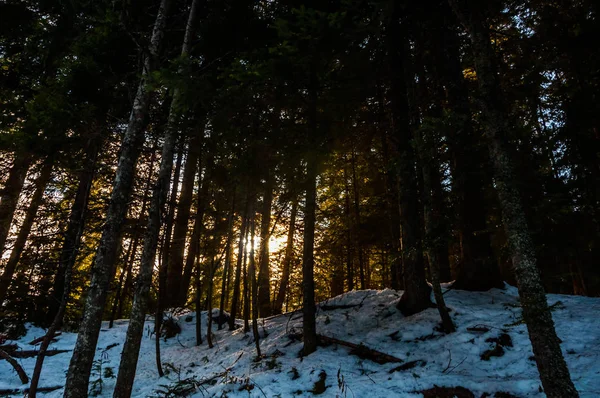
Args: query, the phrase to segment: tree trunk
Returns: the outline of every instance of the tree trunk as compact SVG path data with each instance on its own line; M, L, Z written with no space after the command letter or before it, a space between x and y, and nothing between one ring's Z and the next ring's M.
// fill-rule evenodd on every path
M348 181L347 170L346 164L344 164L343 175L345 191L344 198L344 210L345 222L346 254L345 258L346 264L346 272L348 291L354 290L354 262L353 258L354 248L354 243L352 237L352 225L350 201L350 189Z
M406 79L408 66L405 59L408 55L406 34L401 17L401 10L396 1L394 8L388 34L388 47L390 51L390 67L393 72L391 87L391 98L392 124L394 151L397 155L397 182L400 188L399 195L401 230L401 250L403 269L404 292L397 306L405 316L417 313L430 306L430 289L426 282L422 249L418 200L418 192L415 167L415 155L411 143L413 136L413 129L410 123Z
M235 329L235 316L236 318L239 303L241 275L244 247L244 242L247 225L246 219L246 215L248 208L248 197L246 201L245 211L242 217L238 247L238 252L237 256L232 298L229 322L229 330L232 331Z
M204 227L203 223L209 189L210 185L212 169L214 165L213 155L209 155L207 160L204 179L200 178L202 173L199 173L198 180L198 186L201 187L198 191L197 196L197 206L192 233L185 263L181 285L181 292L180 303L185 303L187 298L187 293L190 283L193 270L194 260L200 251L200 243L201 237Z
M250 281L250 292L252 311L252 328L253 336L257 353L256 359L261 359L260 340L257 321L259 313L258 292L258 285L256 275L255 255L254 251L255 239L254 240L255 232L255 213L253 207L251 211L250 228L250 242L249 263L248 277Z
M115 317L122 318L122 314L123 304L131 288L133 278L133 274L132 270L136 255L143 221L146 215L149 194L152 187L152 177L154 169L154 165L156 160L156 150L158 146L157 139L152 147L152 151L148 174L143 192L141 208L137 222L135 223L133 235L125 257L114 298L113 305L109 322L109 328L113 327Z
M78 398L87 396L89 379L93 362L104 309L109 288L115 272L115 263L122 225L125 220L133 183L135 167L143 141L151 94L148 90L147 79L150 73L156 69L159 47L163 38L166 22L166 14L169 0L162 0L158 12L152 35L150 47L144 57L144 66L128 125L121 147L121 152L102 235L91 272L91 283L87 293L85 309L67 376L64 398Z
M285 299L289 283L294 244L294 237L296 226L296 222L298 203L297 199L295 197L292 201L292 205L290 217L290 221L287 238L286 247L284 258L282 265L282 273L280 285L274 305L274 312L278 314L282 313L282 309Z
M272 312L270 300L270 276L269 245L271 222L271 215L273 195L273 176L267 166L266 172L266 181L263 202L263 206L261 220L261 230L259 254L258 287L257 297L258 301L258 308L259 316L264 318L270 316Z
M439 207L435 207L434 196L434 181L440 178L439 171L435 170L438 166L437 161L437 148L434 142L422 132L417 138L420 155L423 178L423 201L425 230L426 234L425 239L426 245L425 250L428 257L431 282L437 307L442 321L442 327L446 333L452 333L456 331L455 327L445 304L440 283L440 265L443 261L442 254L447 261L447 245L445 241L445 235L441 233L439 227L441 216Z
M169 185L172 173L174 152L179 128L181 101L181 93L179 89L175 89L170 108L164 139L158 176L153 191L145 234L143 250L131 314L122 353L113 398L130 398L136 371L150 290L154 265L162 221L162 214L169 192ZM185 58L189 51L193 37L198 5L198 0L194 0L191 7L187 23L181 55ZM184 73L183 67L180 67L179 73Z
M204 126L204 122L200 122L196 129L198 129L190 142L183 175L182 188L177 209L177 216L174 223L173 236L170 248L168 270L168 276L165 300L166 306L180 306L185 304L182 300L184 296L182 293L183 287L184 254L189 223L195 177L198 167Z
M303 251L302 269L303 283L303 344L302 355L306 356L316 351L318 341L316 327L316 315L314 269L314 244L316 217L317 195L318 158L313 144L306 157L306 190ZM309 99L308 120L308 134L311 144L316 143L318 138L317 106L319 82L316 67L316 59L311 62L308 92Z
M15 271L21 255L24 249L39 208L43 200L44 193L51 178L51 174L53 165L53 159L47 158L44 162L39 175L34 184L35 190L30 203L26 211L25 218L20 228L10 256L0 280L0 306L3 303L9 288Z
M228 219L228 223L227 238L225 250L225 261L223 270L220 301L218 320L218 330L222 330L224 311L227 294L228 279L230 278L229 274L231 266L233 234L233 222L235 214L236 196L236 189L234 186L233 191L231 207Z
M195 309L196 315L196 326L195 330L196 340L196 346L202 345L201 312L202 312L201 303L202 288L201 273L200 265L199 262L195 268L195 284L196 290L194 298Z
M57 295L61 294L59 305L55 308L51 303L49 312L53 315L53 319L41 343L35 365L28 394L28 398L35 398L46 352L57 330L61 327L71 291L72 274L85 224L85 217L98 156L102 141L100 134L96 133L90 140L87 147L88 155L79 178L79 183L69 218L69 222L62 247L57 275L61 280L60 284L55 283L55 289L52 304L57 300Z
M562 354L559 340L557 336L537 267L533 243L531 239L516 182L510 154L506 137L511 135L509 122L510 118L506 108L497 75L497 68L494 51L491 45L486 16L479 12L480 8L467 1L449 1L470 37L479 87L485 135L487 139L490 157L493 163L495 181L502 212L502 216L517 281L524 319L526 323L540 377L546 394L549 398L560 397L578 397Z
M368 284L366 283L364 255L361 240L361 235L360 230L361 226L360 215L360 199L356 166L356 154L353 147L352 149L351 160L353 194L355 233L355 243L358 255L359 269L359 273L361 288L363 290L368 288Z
M5 246L18 202L19 196L22 190L28 170L34 158L27 152L17 152L4 187L1 191L0 202L0 256L4 253Z

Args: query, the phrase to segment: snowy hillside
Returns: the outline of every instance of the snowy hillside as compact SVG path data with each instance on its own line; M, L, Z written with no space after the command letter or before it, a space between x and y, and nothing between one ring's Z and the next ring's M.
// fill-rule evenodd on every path
M293 338L302 331L302 315L298 312L259 321L263 359L256 363L252 333L244 334L241 327L231 334L225 326L220 332L214 324L215 347L195 346L195 321L193 313L181 315L178 322L182 329L181 334L162 343L162 360L170 374L158 379L154 356L154 339L147 336L143 340L133 397L162 397L173 388L197 389L190 397L307 397L319 394L324 397L411 397L442 396L443 389L434 387L463 387L452 390L458 397L543 397L525 326L521 321L516 288L483 293L449 291L445 296L458 331L450 336L437 332L438 314L434 308L410 317L403 317L394 307L401 294L392 290L376 291L353 291L321 304L317 317L319 334L366 347L399 358L402 362L377 363L352 354L350 348L334 344L319 348L317 352L305 358L298 358L303 343ZM548 295L558 334L563 341L562 348L574 382L582 397L600 397L600 299L570 296ZM111 397L115 381L111 374L116 373L128 321L117 321L113 330L103 325L98 346L95 380L103 375L101 397ZM63 386L71 353L67 352L46 358L40 387ZM0 361L0 390L21 389L19 378L6 361ZM72 350L76 335L67 333L60 336L50 349ZM43 330L32 327L18 343L19 349L31 350L30 340L43 335ZM31 375L35 358L19 359L27 374ZM63 390L59 389L41 396L61 398ZM205 313L202 320L203 329L207 326ZM147 329L152 330L152 322L148 322Z

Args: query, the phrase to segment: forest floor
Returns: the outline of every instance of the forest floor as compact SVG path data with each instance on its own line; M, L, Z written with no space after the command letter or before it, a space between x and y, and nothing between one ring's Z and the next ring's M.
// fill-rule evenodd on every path
M154 352L154 338L149 336L154 324L149 317L142 345L132 397L308 397L319 394L324 397L374 398L379 397L544 397L526 329L522 321L517 292L514 287L480 293L451 290L445 296L458 331L447 336L439 331L439 316L435 308L404 318L395 307L401 293L391 290L353 291L319 304L317 318L318 334L363 346L354 350L338 343L320 347L317 352L305 358L298 357L303 343L297 339L302 330L302 312L289 313L259 321L263 359L257 362L252 333L245 334L241 328L229 333L226 324L220 332L214 322L214 348L209 349L205 343L195 347L195 315L191 312L180 314L177 321L182 330L178 336L161 342L163 364L168 374L161 378L157 375ZM561 295L548 295L548 301L551 306L562 348L574 382L582 397L600 397L600 299ZM104 323L100 335L92 383L101 397L111 397L128 320L119 320L111 330ZM40 387L64 386L71 351L46 358ZM22 389L17 375L6 361L0 361L0 390ZM49 348L72 351L77 334L63 333ZM43 329L29 327L27 334L15 343L23 350L31 350L30 340L43 335ZM402 362L378 363L366 358L369 348L397 358ZM29 376L32 372L35 358L18 359ZM58 389L41 396L61 398L63 391ZM201 326L206 333L207 314L203 313ZM187 391L190 395L175 395L179 391Z

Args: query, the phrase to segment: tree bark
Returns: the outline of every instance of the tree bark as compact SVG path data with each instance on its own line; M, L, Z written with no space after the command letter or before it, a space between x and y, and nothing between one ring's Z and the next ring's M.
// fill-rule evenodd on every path
M270 277L269 244L271 224L271 215L273 195L273 176L267 166L265 173L266 184L264 189L263 206L261 220L261 230L259 254L258 287L257 297L258 303L258 310L259 316L264 318L270 316L272 313L270 298Z
M485 134L488 142L488 147L493 166L495 181L501 207L503 223L507 236L518 287L523 313L543 387L548 397L579 397L573 384L566 364L564 360L537 266L534 249L517 185L507 139L510 134L509 115L506 108L497 75L497 65L489 34L486 16L479 5L474 5L469 1L450 0L451 5L470 37L475 62Z
M218 330L222 329L224 310L226 302L228 281L230 277L229 274L231 266L232 255L233 229L233 222L235 214L236 196L236 189L234 186L233 191L231 209L228 218L228 223L227 238L225 250L225 261L223 269L220 302L218 320Z
M180 306L186 304L181 300L185 297L182 293L183 287L184 254L188 232L188 226L190 217L194 183L200 157L204 122L200 122L194 135L189 145L188 152L183 175L182 188L177 209L177 214L174 225L172 242L171 243L169 257L167 286L165 300L166 306Z
M238 251L236 263L235 275L233 287L233 291L229 322L229 330L232 331L235 329L235 318L237 314L239 303L242 264L244 251L244 242L247 225L246 217L248 208L248 199L247 197L244 213L242 217L238 247Z
M284 258L282 265L282 275L280 285L274 305L274 312L277 314L281 314L286 295L290 277L291 265L293 255L294 243L294 237L296 226L296 222L298 203L297 199L295 197L292 201L292 205L290 217L290 221L287 238L286 247Z
M85 309L67 376L64 398L78 398L87 396L89 379L93 362L104 309L109 288L115 272L115 262L122 226L125 218L133 184L135 166L141 149L150 100L150 92L147 85L147 78L156 68L159 49L164 33L166 22L166 14L170 1L162 0L158 12L152 35L150 47L144 57L144 66L126 132L122 143L120 156L104 227L92 270L91 283L87 293Z
M175 89L170 108L164 139L158 177L154 187L149 212L140 267L129 324L122 353L113 398L130 398L136 371L150 290L154 265L162 221L162 214L169 192L169 185L172 173L174 153L181 112L181 93L179 89ZM188 19L181 53L182 57L187 56L192 42L199 0L193 0ZM178 72L183 73L183 67Z
M5 246L18 202L19 196L22 190L28 170L33 160L32 156L24 151L17 152L4 187L0 192L0 256L4 253Z
M44 163L38 177L34 183L35 190L30 203L26 211L25 218L20 228L10 256L0 280L0 305L4 302L14 274L35 220L39 207L43 200L44 193L52 175L51 175L53 164L53 158L47 158Z
M256 275L255 252L254 253L255 239L255 212L252 206L250 224L250 242L249 263L248 277L250 281L250 293L252 312L252 330L257 354L256 358L261 358L260 339L257 321L259 314L258 291L258 285Z
M430 289L426 282L423 258L418 199L418 192L415 167L415 155L411 142L413 138L413 129L410 123L406 79L408 65L405 59L408 55L406 34L399 4L395 2L388 34L389 61L392 72L391 95L392 126L394 151L397 155L397 182L399 186L399 196L401 231L401 250L403 269L404 292L397 306L405 316L417 313L430 306Z

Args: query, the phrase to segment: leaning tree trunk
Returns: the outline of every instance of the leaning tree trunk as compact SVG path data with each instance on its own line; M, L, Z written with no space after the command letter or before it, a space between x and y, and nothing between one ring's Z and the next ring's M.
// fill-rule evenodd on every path
M282 265L282 273L280 285L274 305L274 312L277 314L281 314L286 295L290 277L291 265L293 256L294 242L294 237L296 226L296 222L298 203L297 198L292 198L292 205L290 217L290 221L287 238L285 253Z
M430 307L430 289L426 283L421 238L417 182L415 174L415 155L411 143L413 136L413 129L410 122L408 96L406 82L406 71L408 67L405 60L407 41L405 28L400 20L400 7L396 4L393 12L388 34L388 46L390 50L390 66L394 74L392 78L391 93L392 129L395 147L394 152L397 156L397 175L399 187L399 195L401 230L401 250L403 269L404 292L397 306L404 315L411 315Z
M258 285L258 290L257 295L259 316L264 317L270 316L272 312L270 300L270 275L269 252L269 243L271 223L271 216L273 193L273 176L267 165L266 176L266 181L263 202L263 206L261 220L261 230L259 254Z
M1 191L0 202L0 256L4 253L6 241L18 202L19 196L22 190L26 176L33 159L31 155L25 152L17 152L4 187Z
M130 398L136 371L150 290L155 259L162 222L162 212L166 202L169 191L169 185L172 173L174 152L177 132L179 128L180 110L182 105L180 90L176 89L174 93L166 126L158 178L154 187L149 212L140 267L129 324L122 353L113 398ZM182 57L187 56L192 41L198 6L198 0L194 0L191 6L182 48ZM185 72L180 68L180 73Z
M43 195L48 184L51 178L51 174L53 165L53 160L49 158L44 161L40 174L34 183L35 190L30 203L26 211L25 218L20 228L10 256L0 280L0 305L3 303L5 298L18 263L28 238L40 205L43 200Z
M49 306L54 316L52 322L45 335L40 346L33 373L28 394L28 398L35 398L44 361L46 352L57 330L61 327L71 291L72 274L85 224L85 215L90 194L99 151L102 141L99 135L92 137L88 148L88 157L79 178L79 182L74 202L72 206L69 221L62 248L59 263L59 270L56 277L61 277L60 290L53 293L55 299L60 292L61 296L59 304L55 311L52 310L53 306Z
M517 186L507 138L510 134L509 114L503 101L503 97L497 75L497 68L494 51L492 47L486 17L469 1L449 1L470 36L480 94L484 129L493 166L496 185L501 208L504 227L506 232L519 292L523 313L543 387L548 397L577 397L578 393L574 386L561 351L560 341L556 333L537 266L534 248Z
M65 386L64 398L78 398L87 396L89 379L94 358L108 291L115 272L115 265L121 229L125 220L133 183L135 167L143 141L151 94L147 84L148 77L156 68L159 48L163 38L166 22L166 14L170 1L162 0L158 12L152 35L150 47L145 53L143 70L127 128L121 147L121 152L102 235L91 272L91 283L87 293L85 309L74 350L70 363Z
M181 294L182 288L184 265L184 255L188 230L194 187L195 177L198 167L204 126L204 122L199 122L197 129L189 145L188 152L183 174L182 188L177 209L177 215L174 223L173 234L169 255L167 286L165 300L165 306L178 306L186 304L181 300L186 296Z

